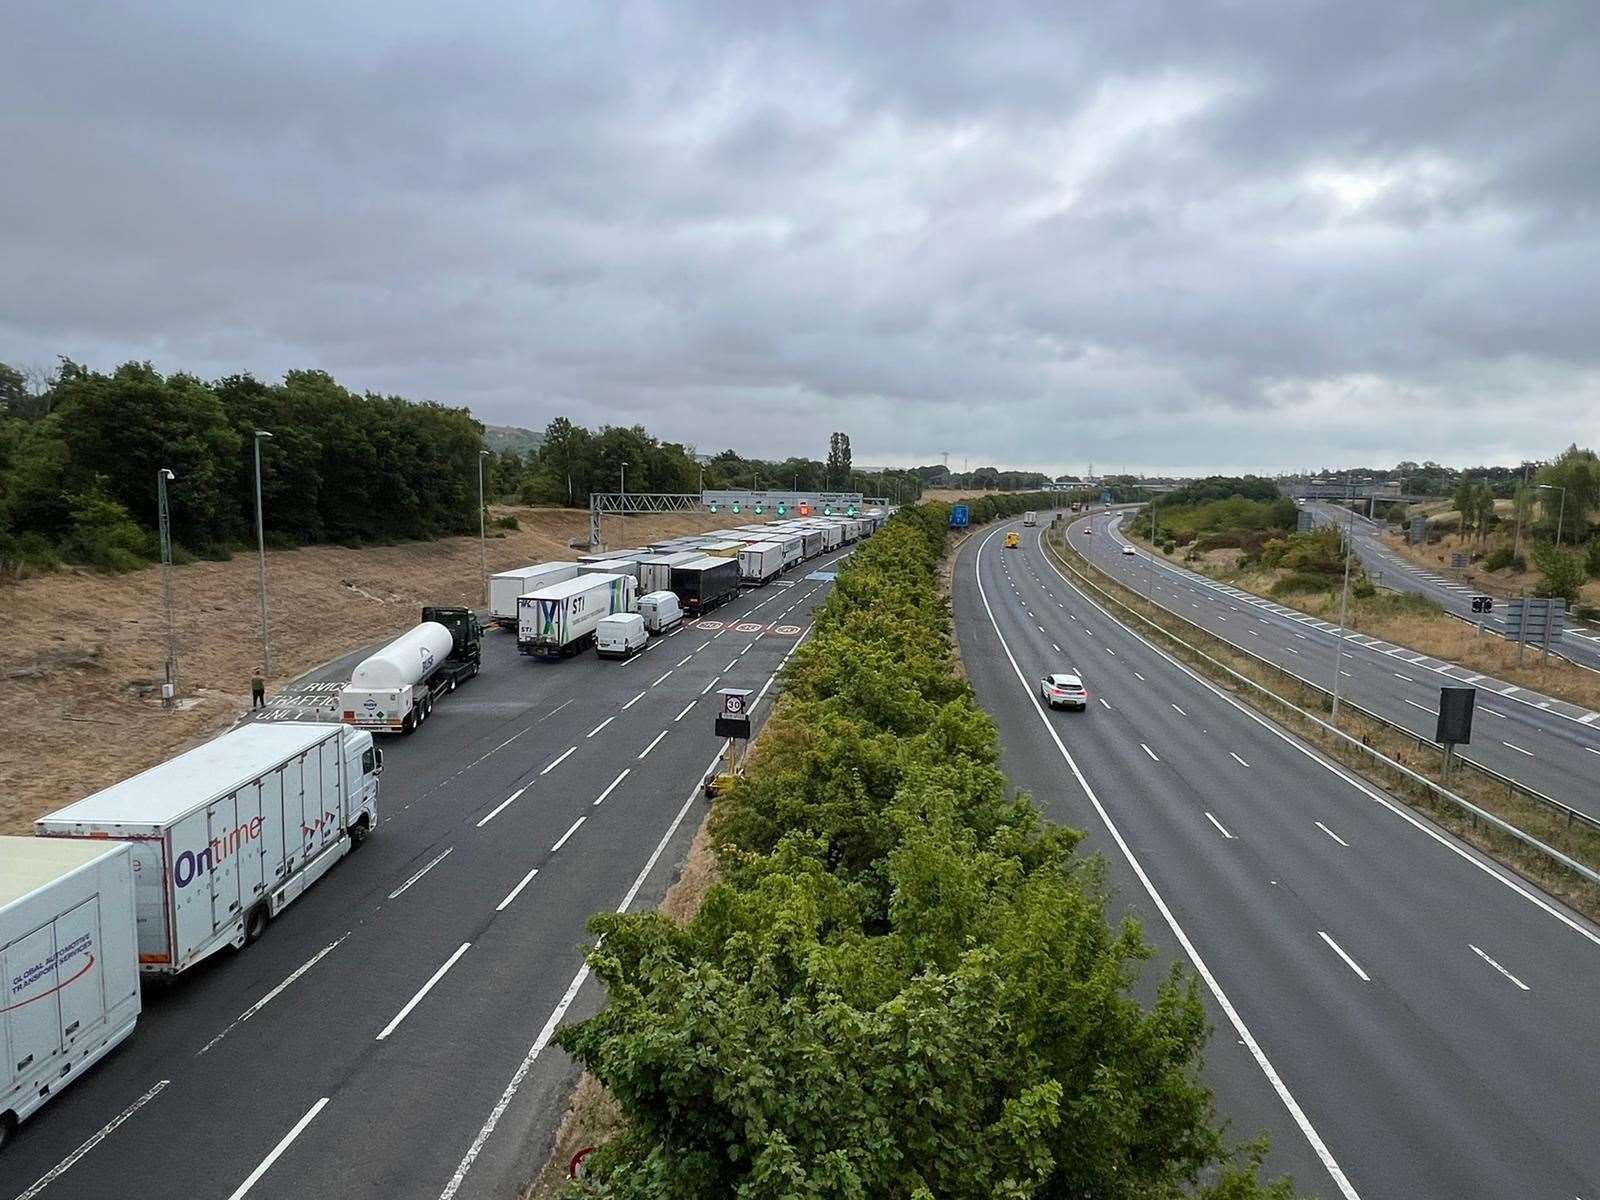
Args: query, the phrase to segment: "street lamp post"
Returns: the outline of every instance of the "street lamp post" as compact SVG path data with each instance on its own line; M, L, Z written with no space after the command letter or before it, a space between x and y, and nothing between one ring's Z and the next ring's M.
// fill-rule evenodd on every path
M263 647L262 666L264 678L270 678L271 672L266 569L264 545L264 523L262 487L261 444L263 439L272 439L274 434L263 430L254 430L255 499L258 551L261 618Z
M165 665L165 684L163 690L163 707L172 707L177 687L177 646L173 614L171 576L172 556L170 521L167 492L167 482L176 478L172 471L163 467L157 471L158 499L158 521L165 613L167 629L167 657Z
M1523 507L1526 499L1527 483L1527 465L1526 461L1523 467L1521 483L1516 495L1515 504L1516 525L1515 526L1513 552L1513 563L1520 555L1520 536L1521 532Z
M1336 641L1336 654L1335 673L1333 681L1331 718L1333 722L1337 722L1341 697L1342 658L1348 607L1353 529L1354 508L1347 505L1348 516L1345 534L1345 554L1339 625ZM1347 500L1352 496L1352 481L1347 475L1345 487Z
M1151 527L1151 548L1147 553L1147 602L1153 606L1153 568L1157 529L1154 498L1150 505Z
M490 604L486 557L486 511L484 473L485 461L490 455L490 450L480 448L478 455L478 504L480 519L480 573L485 607Z
M1566 487L1558 485L1540 484L1537 490L1555 490L1561 492L1561 498L1558 510L1558 517L1557 536L1555 546L1559 550L1561 545L1564 517L1564 506Z

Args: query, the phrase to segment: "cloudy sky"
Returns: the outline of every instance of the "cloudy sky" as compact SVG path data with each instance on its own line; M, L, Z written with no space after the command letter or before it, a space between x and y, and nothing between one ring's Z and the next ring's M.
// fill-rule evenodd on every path
M321 366L351 386L467 405L484 420L538 427L560 413L589 424L640 422L673 439L773 456L825 453L829 430L849 431L858 464L933 462L1194 472L1386 461L1511 462L1600 436L1600 4L1285 0L962 3L601 3L465 5L8 0L0 12L0 361L46 365L61 353L103 368L132 357L208 375Z

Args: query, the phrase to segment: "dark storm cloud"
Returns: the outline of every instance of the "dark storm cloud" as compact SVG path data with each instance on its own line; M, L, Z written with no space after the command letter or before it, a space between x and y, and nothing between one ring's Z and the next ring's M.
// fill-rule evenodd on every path
M969 460L1056 468L1267 469L1366 458L1512 459L1592 437L1600 406L1591 287L1598 266L1600 9L1588 3L1261 3L990 4L547 4L476 11L455 6L12 4L0 19L0 109L8 184L0 192L0 359L34 364L63 353L103 366L131 356L204 374L321 365L351 385L467 404L487 420L538 425L560 412L589 423L638 421L673 439L774 455L823 452L828 430L849 429L860 462Z

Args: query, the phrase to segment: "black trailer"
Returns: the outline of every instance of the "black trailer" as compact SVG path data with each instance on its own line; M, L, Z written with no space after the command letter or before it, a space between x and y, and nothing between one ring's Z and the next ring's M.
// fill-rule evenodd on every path
M687 563L673 566L671 570L671 589L678 596L686 614L696 615L706 612L739 594L741 573L738 559L713 556L706 556Z

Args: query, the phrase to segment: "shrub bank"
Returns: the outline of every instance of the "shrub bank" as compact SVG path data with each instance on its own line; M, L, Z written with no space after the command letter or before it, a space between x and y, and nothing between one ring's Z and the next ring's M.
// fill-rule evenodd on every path
M1216 1128L1211 1096L1197 1079L1206 1019L1193 983L1173 968L1146 1009L1129 990L1148 951L1135 924L1110 925L1095 863L1073 853L1082 835L1046 822L1024 797L1008 797L995 728L957 673L938 573L947 538L948 505L926 504L900 512L852 556L785 677L785 690L742 782L720 802L711 819L723 876L692 921L680 925L656 913L595 916L591 964L610 992L605 1010L557 1036L607 1087L625 1115L625 1129L591 1158L591 1177L571 1186L573 1196L699 1200L714 1197L1209 1197L1220 1200L1289 1193L1256 1182L1256 1155L1231 1151ZM989 518L1043 506L1038 496L989 496L972 504Z

